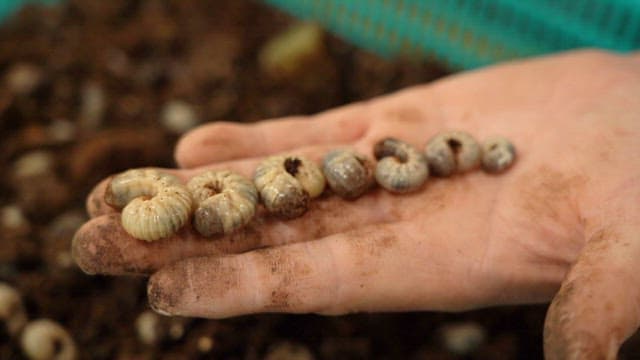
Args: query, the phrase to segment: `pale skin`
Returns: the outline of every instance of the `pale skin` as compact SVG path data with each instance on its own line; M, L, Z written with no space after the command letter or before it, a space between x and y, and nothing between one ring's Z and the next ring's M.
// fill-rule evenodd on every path
M120 228L118 215L103 202L105 181L98 185L86 202L92 219L77 232L72 246L75 259L85 272L118 275L152 274L148 286L150 306L164 314L216 318L263 312L314 313L333 315L357 312L425 310L456 311L496 305L551 302L545 325L545 356L550 359L614 359L621 344L640 325L640 140L640 56L583 51L501 65L452 77L363 103L354 104L312 116L272 120L249 125L217 122L202 126L183 137L175 149L179 169L169 171L185 180L207 169L231 169L249 177L263 157L284 152L305 155L319 162L329 150L348 146L370 156L374 142L391 135L421 148L431 136L442 130L465 130L481 140L499 134L512 140L519 154L514 166L498 176L477 171L445 179L430 178L419 192L397 196L378 188L351 202L328 194L314 201L304 217L284 222L261 214L247 229L214 241L203 239L188 227L169 239L148 243L133 239Z

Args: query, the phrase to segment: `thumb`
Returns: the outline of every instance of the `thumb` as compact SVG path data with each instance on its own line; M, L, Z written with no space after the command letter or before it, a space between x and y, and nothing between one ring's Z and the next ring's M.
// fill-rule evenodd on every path
M634 333L640 324L640 230L640 226L623 226L604 228L593 233L580 255L563 282L560 290L552 301L546 317L544 331L544 350L546 359L615 359L619 348L623 341Z

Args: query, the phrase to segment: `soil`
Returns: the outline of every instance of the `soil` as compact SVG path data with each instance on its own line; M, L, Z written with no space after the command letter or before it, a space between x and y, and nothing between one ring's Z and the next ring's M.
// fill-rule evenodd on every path
M74 232L86 219L83 200L93 185L104 176L135 166L173 166L172 149L181 131L200 122L222 119L244 122L295 114L309 114L435 79L450 72L440 64L405 60L387 61L326 34L321 51L314 53L314 73L295 73L296 81L266 73L257 60L263 45L296 20L258 2L190 0L107 1L73 0L57 6L27 6L0 27L0 140L2 145L0 190L2 245L0 249L0 279L20 290L30 318L52 318L62 324L77 342L82 359L163 359L208 358L235 359L281 358L356 359L376 358L403 359L518 359L542 357L542 330L546 306L505 307L458 314L429 313L365 314L336 317L305 315L255 315L225 320L171 319L153 315L156 338L147 345L137 333L136 319L148 310L145 278L87 276L73 264L68 248ZM474 324L487 334L473 353L456 357L442 342L443 327L462 322ZM18 340L3 333L0 348L1 359L23 359ZM163 123L163 108L176 100L190 107L190 115Z

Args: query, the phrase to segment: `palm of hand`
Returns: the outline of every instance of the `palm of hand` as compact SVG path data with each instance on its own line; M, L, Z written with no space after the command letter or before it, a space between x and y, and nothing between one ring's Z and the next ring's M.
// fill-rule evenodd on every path
M640 72L631 59L595 53L579 53L509 65L463 75L372 101L321 114L307 120L290 119L245 126L220 123L203 127L182 139L175 154L182 169L174 172L186 179L208 168L228 168L249 176L262 157L279 152L301 153L319 161L328 150L347 145L371 156L372 145L382 137L394 136L420 147L434 134L445 129L462 129L481 139L497 134L509 137L516 146L519 157L514 167L500 175L488 175L477 171L447 179L430 179L420 192L396 196L377 189L350 203L331 196L318 199L304 217L285 222L263 216L248 228L222 240L204 241L187 228L173 238L150 244L131 239L120 229L118 217L102 205L103 182L89 198L88 207L94 218L80 230L74 240L74 254L80 266L88 272L116 274L158 272L150 279L149 300L160 311L187 316L222 317L265 311L339 313L354 311L411 310L457 310L491 305L548 301L564 283L547 319L548 333L557 333L546 341L547 356L595 352L614 355L618 344L634 330L640 314L624 315L638 303L630 300L612 310L611 319L592 328L585 338L579 325L593 319L613 301L630 298L621 282L637 280L629 257L619 254L638 252L637 218L629 218L639 210L640 161L637 156L640 124L632 118L640 113ZM622 329L611 336L610 328ZM595 292L604 297L593 301Z

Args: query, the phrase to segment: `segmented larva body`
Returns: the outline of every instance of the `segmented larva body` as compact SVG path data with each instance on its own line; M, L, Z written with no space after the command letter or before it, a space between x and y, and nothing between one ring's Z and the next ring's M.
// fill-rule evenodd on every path
M458 173L466 172L479 166L481 155L481 148L477 141L468 133L461 131L447 131L436 135L428 141L425 147L425 153L429 166L435 175L446 177Z
M197 231L204 236L208 237L217 235L228 234L248 224L255 214L258 195L256 188L251 181L238 174L226 171L208 171L193 178L188 182L187 187L192 194L196 209L194 215L193 224Z
M122 225L126 232L136 238L147 241L154 241L169 236L186 224L192 209L192 201L191 196L185 186L180 183L179 179L171 175L152 169L133 169L124 172L112 178L105 193L105 202L118 209L122 209L121 219Z
M335 150L328 153L325 157L323 163L323 172L329 186L337 195L346 199L354 199L365 193L374 184L374 167L373 162L366 157L351 150Z
M516 155L516 151L514 146L507 138L496 136L486 140L482 146L482 163L484 171L491 173L498 173L503 171L511 165L515 159Z
M254 183L259 193L265 208L271 213L282 218L288 219L300 216L307 210L310 199L318 196L323 192L325 185L325 179L319 167L313 161L301 156L295 156L280 155L267 158L257 167L254 176Z
M374 145L374 155L378 161L375 171L375 178L379 185L390 191L398 193L406 193L419 189L429 176L429 171L425 157L421 152L409 144L394 138L385 138Z

